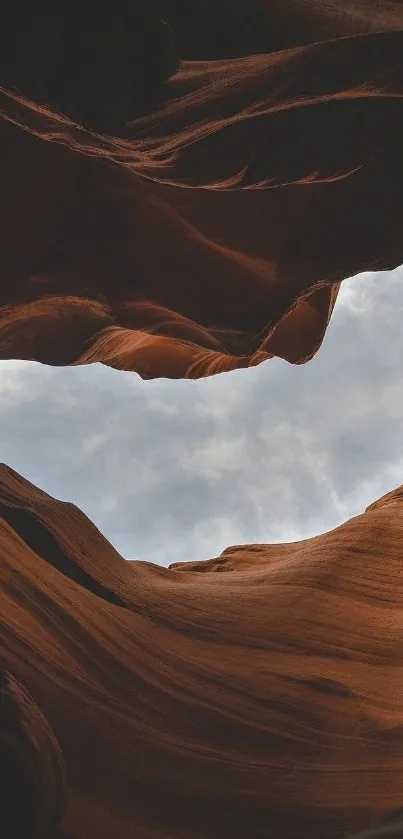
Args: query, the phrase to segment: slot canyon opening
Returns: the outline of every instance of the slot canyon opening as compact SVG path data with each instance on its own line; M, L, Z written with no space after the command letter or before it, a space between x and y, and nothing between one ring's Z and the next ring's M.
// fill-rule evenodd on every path
M6 24L0 31L0 82L5 85L2 265L5 283L0 302L0 402L0 458L13 468L0 467L0 528L4 538L4 625L0 669L0 833L8 839L62 839L61 823L78 835L99 831L110 838L137 832L231 837L265 833L343 836L401 801L401 773L394 665L400 652L396 628L400 525L393 507L347 522L402 481L403 265L399 232L402 220L402 25L394 33L371 22L371 0L362 0L363 20L333 0L311 14L307 0L249 0L267 11L271 40L242 0L222 0L218 27L205 13L215 0L195 0L201 25L191 23L183 0L117 0L111 9L74 0L55 12L53 0L40 0L25 12L19 0L6 0ZM263 361L272 362L199 382L186 377ZM172 30L150 8L174 7ZM366 268L366 275L345 281L330 320L342 277ZM182 381L139 381L139 376L177 376ZM111 541L131 565L120 560L92 523ZM130 587L130 614L119 610ZM220 578L187 571L228 571Z
M144 382L133 372L118 371L99 364L77 367L54 368L28 361L3 361L0 365L0 420L1 460L54 497L74 504L83 511L123 557L166 565L216 557L230 545L294 542L332 529L402 483L401 451L403 334L401 329L403 266L392 271L363 274L344 281L322 346L314 359L304 366L294 366L276 358L257 367L194 381L157 380ZM37 534L42 546L44 535L31 531L33 550ZM48 541L48 556L56 557L55 546ZM22 520L22 510L7 513ZM23 533L31 533L26 522Z

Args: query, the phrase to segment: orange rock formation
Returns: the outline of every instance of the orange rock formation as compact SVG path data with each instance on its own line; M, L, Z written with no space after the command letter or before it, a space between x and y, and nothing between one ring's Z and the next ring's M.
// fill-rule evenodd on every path
M197 377L258 363L275 355L299 364L313 356L323 338L342 279L365 269L392 268L403 261L403 4L397 0L254 0L249 2L162 0L156 5L172 25L178 63L169 31L148 5L117 0L109 10L92 16L74 0L52 18L50 0L40 0L23 16L18 3L7 0L0 33L0 266L0 358L27 358L55 365L100 362L149 377ZM338 839L364 829L367 837L400 836L403 774L402 544L402 490L396 490L335 531L297 544L231 547L215 560L163 569L146 562L126 563L77 508L50 498L4 466L0 478L0 766L6 769L0 788L0 825L8 839Z
M102 28L114 29L108 19L81 21L79 47L87 31L89 59L79 64L76 32L60 70L59 89L53 90L29 37L23 48L35 54L23 72L13 56L3 60L1 101L0 358L29 358L58 365L99 361L119 368L136 370L142 377L196 377L259 363L275 354L298 364L310 358L320 346L342 279L365 269L392 268L403 261L403 172L401 151L403 131L403 9L402 2L273 0L228 6L207 1L204 7L166 0L163 11L178 32L178 49L187 57L164 85L176 62L157 60L161 37L155 21L137 23L142 51L121 59L111 90L104 81L105 107L112 107L131 61L143 81L159 74L159 96L136 108L143 116L128 122L117 137L84 129L76 116L97 105L99 113L87 117L90 125L108 122L101 110L102 97L87 67L101 67L109 43ZM20 30L11 24L3 28L3 40L12 42ZM125 0L108 12L115 25ZM36 87L31 80L39 68L46 81ZM101 26L100 47L90 27ZM114 56L119 33L110 36ZM117 116L124 121L125 97ZM265 52L245 57L245 53L265 48ZM11 88L17 77L20 93Z
M67 784L67 805L62 820L63 834L76 839L159 839L189 837L196 839L279 839L347 836L350 831L366 829L402 804L403 694L402 624L403 596L401 549L403 530L403 489L397 489L333 532L297 543L232 547L214 560L162 568L146 562L125 562L77 507L51 498L4 465L0 474L0 641L3 679L15 705L25 718L8 745L14 756L16 783L20 784L18 745L29 757L26 796L34 782L42 791L30 816L56 827ZM6 728L4 703L0 707L0 745ZM43 836L30 825L23 836ZM20 685L33 697L24 699Z

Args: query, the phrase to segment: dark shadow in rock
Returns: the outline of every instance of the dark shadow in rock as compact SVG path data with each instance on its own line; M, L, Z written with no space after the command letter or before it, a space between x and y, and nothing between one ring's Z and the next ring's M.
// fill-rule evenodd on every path
M70 557L66 555L52 534L35 516L26 510L6 505L1 502L0 507L0 514L28 546L33 551L63 574L96 596L114 605L126 607L125 603L113 592L97 581L82 569L78 567Z
M0 823L1 835L10 839L53 839L65 807L65 765L58 743L49 725L33 699L11 674L0 670Z

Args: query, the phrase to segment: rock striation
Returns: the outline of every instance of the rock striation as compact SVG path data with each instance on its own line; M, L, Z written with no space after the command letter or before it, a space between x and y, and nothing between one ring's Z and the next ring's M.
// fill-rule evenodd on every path
M106 14L83 15L76 1L67 6L64 35L48 13L49 0L39 0L47 36L33 20L33 34L23 38L17 4L8 1L0 73L0 215L0 358L26 358L57 365L97 362L139 373L143 377L199 377L259 363L275 355L299 364L311 358L321 345L342 279L361 271L392 268L403 261L403 165L403 7L401 2L285 0L185 3L181 0L161 0L156 9L171 23L172 33L149 4L117 2Z
M54 16L51 0L40 0L30 9L6 0L0 32L0 359L21 358L57 365L99 362L148 377L199 377L257 364L276 355L297 364L310 360L321 344L343 279L361 271L391 268L403 262L403 4L397 0L204 0L158 0L155 5L118 0L109 8L72 1ZM218 558L163 568L147 562L126 562L75 506L54 500L3 464L0 473L0 828L9 839L341 839L384 839L402 834L403 730L402 567L403 489L395 490L334 531L300 543L230 547Z
M56 813L64 836L74 839L168 839L245 839L313 839L345 837L371 828L370 838L397 834L395 811L402 805L403 693L402 611L403 597L401 546L403 531L402 489L390 493L363 513L328 533L295 544L234 546L213 560L164 568L142 561L125 562L78 508L50 497L4 465L0 472L0 663L17 700L23 690L31 699L23 701L29 723L23 740L35 743L34 756L48 779L40 813L35 813L46 827ZM0 747L4 726L4 710L0 714ZM68 800L61 817L64 785ZM34 837L49 835L35 827ZM19 796L29 795L29 782Z

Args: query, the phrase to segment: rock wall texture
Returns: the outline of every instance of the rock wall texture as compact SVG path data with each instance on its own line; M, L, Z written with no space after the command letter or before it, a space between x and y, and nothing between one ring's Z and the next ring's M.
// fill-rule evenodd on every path
M5 0L0 32L0 359L21 358L57 365L99 362L148 377L199 377L259 363L276 355L298 364L310 359L321 345L342 279L364 270L392 268L403 261L403 3L371 0L160 0L154 4L116 0L110 8L73 1L56 11L50 0L25 5ZM0 472L0 825L6 839L338 839L358 834L369 839L403 835L403 682L402 489L397 489L336 530L300 543L230 547L219 558L164 568L145 562L126 563L76 507L54 500L3 465Z
M8 16L2 30L0 129L1 229L0 358L29 358L57 365L97 362L137 371L142 377L198 377L258 363L275 355L298 364L311 358L321 344L342 279L363 270L391 268L402 262L403 8L402 2L283 0L161 1L156 8L171 24L171 32L149 5L118 1L105 13L84 14L77 1L65 7L62 29L49 14L49 0L39 0L43 18L29 18L22 31L20 4L7 0Z
M0 473L0 646L3 671L30 694L26 739L34 741L49 780L38 817L59 814L65 784L68 802L60 822L67 836L77 839L172 839L271 839L340 838L373 827L369 836L400 836L395 814L383 833L374 827L402 805L403 771L403 583L402 579L403 491L401 487L334 531L299 543L230 547L216 559L164 568L145 562L125 562L78 508L49 497L4 465Z

